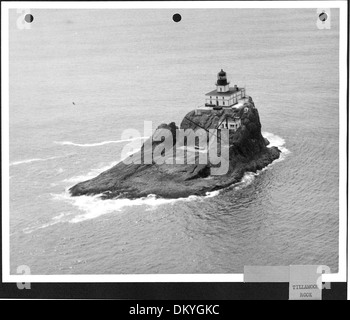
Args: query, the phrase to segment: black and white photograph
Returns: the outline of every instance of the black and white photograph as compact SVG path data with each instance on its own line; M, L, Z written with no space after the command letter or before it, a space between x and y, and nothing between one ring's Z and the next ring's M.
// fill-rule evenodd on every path
M348 26L340 7L322 6L322 2L314 1L315 5L280 5L275 1L255 6L234 1L217 4L210 2L168 6L164 4L107 6L89 5L26 6L8 9L8 105L2 105L2 164L3 201L7 197L7 210L3 209L3 260L3 271L9 279L19 274L44 277L45 282L67 280L66 276L78 276L94 281L103 276L104 281L128 279L138 281L243 281L244 266L277 266L308 265L325 266L333 279L345 278L346 203L347 150L346 60L347 46L342 47L341 25Z

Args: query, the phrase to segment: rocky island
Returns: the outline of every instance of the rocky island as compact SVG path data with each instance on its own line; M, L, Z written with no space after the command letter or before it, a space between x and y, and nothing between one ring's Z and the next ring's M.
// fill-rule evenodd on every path
M184 118L179 127L174 123L160 125L149 140L145 141L140 150L94 178L77 184L69 189L72 196L91 195L101 195L102 199L121 198L135 198L146 197L150 194L165 198L174 198L187 197L191 195L204 195L208 192L222 189L240 181L246 172L257 172L279 158L280 150L276 147L268 147L269 141L262 136L259 114L251 97L245 95L245 88L229 87L224 70L218 74L217 89L208 93L205 106L189 112ZM227 168L223 171L215 170L221 165L212 161L210 155L211 146L217 146L226 136L226 143L214 149L220 157L221 164L227 161ZM180 142L180 133L193 132L197 137L193 145L189 145L189 139ZM183 162L179 161L179 150L181 155L185 152ZM203 141L207 144L206 148L201 147L199 140ZM200 161L200 156L206 156L207 161ZM165 139L171 143L164 144Z

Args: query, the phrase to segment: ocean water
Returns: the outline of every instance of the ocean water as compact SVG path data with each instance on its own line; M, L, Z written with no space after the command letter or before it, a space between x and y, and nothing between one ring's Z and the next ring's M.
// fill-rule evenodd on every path
M339 191L339 116L338 103L339 73L339 12L332 10L331 30L319 30L316 26L316 9L228 10L177 10L183 17L179 24L172 21L173 10L31 10L35 19L30 30L21 30L16 27L17 11L11 11L10 20L10 254L11 273L15 274L18 265L29 265L32 274L216 273L242 273L244 265L325 264L335 273L338 267ZM259 111L264 136L283 151L280 159L257 174L247 173L241 182L226 189L206 196L172 200L149 198L132 200L101 200L96 197L70 197L66 191L71 186L96 175L120 160L122 150L128 142L122 134L125 129L134 128L143 136L143 121L152 121L155 126L173 121L179 124L186 113L204 103L204 94L213 89L217 72L222 68L227 71L230 83L245 87Z

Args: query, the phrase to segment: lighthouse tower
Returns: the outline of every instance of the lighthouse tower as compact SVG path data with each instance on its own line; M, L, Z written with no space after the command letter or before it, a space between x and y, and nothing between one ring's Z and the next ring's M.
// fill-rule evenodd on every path
M229 82L227 80L226 72L221 69L222 70L218 73L217 78L216 87L217 85L217 92L228 92L229 90Z
M205 107L216 109L229 108L234 108L233 106L240 103L244 103L242 101L245 97L245 88L239 87L235 84L233 87L229 87L229 82L227 81L227 77L226 72L221 69L217 76L216 90L211 91L206 94L206 100Z

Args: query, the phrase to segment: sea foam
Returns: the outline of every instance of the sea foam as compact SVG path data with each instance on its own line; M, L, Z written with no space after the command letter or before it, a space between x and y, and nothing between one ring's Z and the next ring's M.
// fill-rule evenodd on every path
M212 197L218 194L217 191L210 193L203 197L196 196L192 195L186 198L170 199L158 198L154 195L149 195L146 197L135 199L113 199L101 200L100 195L71 197L67 191L65 193L59 194L52 194L54 200L63 201L71 204L83 213L76 215L67 221L71 223L77 223L97 218L104 215L114 212L119 212L124 208L136 206L144 206L146 209L155 208L161 205L173 205L178 202L187 202ZM67 217L65 214L63 217L65 222Z
M10 166L14 166L24 164L26 164L39 161L46 161L54 159L61 158L61 156L57 157L41 158L37 158L22 160L16 161L9 164Z
M269 147L278 147L281 152L279 159L274 160L273 162L262 169L257 171L256 173L252 172L246 172L240 182L237 183L232 186L235 190L239 190L246 187L250 185L260 173L266 170L271 166L276 163L284 160L287 155L291 153L284 145L285 145L285 140L281 137L268 132L263 132L262 135L270 141Z
M69 141L54 141L54 143L61 145L68 145L80 147L94 147L101 146L109 144L114 144L126 142L130 142L140 140L145 140L149 138L147 137L138 137L136 138L120 140L117 140L105 141L94 143L86 143L84 144L80 143L76 143Z
M68 217L73 214L71 213L73 212L68 212L66 213L62 213L57 216L53 217L50 222L44 224L40 226L26 227L28 228L23 229L23 232L27 234L29 234L35 231L49 227L59 223L66 222L68 222L67 217Z
M278 162L284 160L286 156L287 155L291 153L285 146L285 140L281 137L268 132L263 132L262 135L267 139L270 141L269 147L275 146L273 147L278 147L281 152L280 156L281 157L273 162Z

